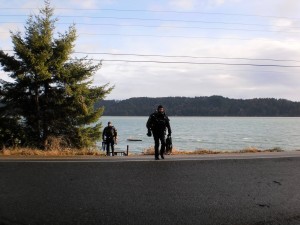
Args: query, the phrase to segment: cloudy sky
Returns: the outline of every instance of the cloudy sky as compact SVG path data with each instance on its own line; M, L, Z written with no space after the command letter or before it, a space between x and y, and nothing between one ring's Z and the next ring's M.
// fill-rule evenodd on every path
M97 62L102 61L104 66L94 75L94 85L102 85L108 83L116 87L106 99L125 99L133 97L202 96L221 95L226 97L247 99L254 98L282 98L300 102L300 0L146 0L51 0L51 6L55 9L54 13L58 20L56 24L56 33L66 31L69 25L75 23L78 35L73 56L80 57L87 56ZM9 31L24 31L24 26L29 15L38 14L38 9L44 6L44 0L11 0L1 4L0 27L0 49L12 55L12 45ZM4 72L0 70L0 78L9 79Z

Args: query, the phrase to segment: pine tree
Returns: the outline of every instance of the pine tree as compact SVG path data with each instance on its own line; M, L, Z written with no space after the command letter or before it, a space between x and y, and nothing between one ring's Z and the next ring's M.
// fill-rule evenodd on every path
M69 147L80 148L93 146L101 136L101 123L97 123L103 112L103 108L95 109L94 104L110 93L113 88L106 84L98 87L92 86L92 77L101 66L101 63L93 65L92 60L86 58L70 59L76 38L76 28L72 24L65 33L58 33L57 38L54 37L55 24L57 20L53 18L53 10L50 6L49 1L45 1L45 6L40 11L39 15L29 17L26 24L24 38L20 32L11 33L12 42L14 46L14 56L7 55L0 49L0 61L2 68L12 78L13 82L0 80L0 121L2 125L0 129L0 145L14 146L16 142L22 146L46 148L49 138L60 138Z

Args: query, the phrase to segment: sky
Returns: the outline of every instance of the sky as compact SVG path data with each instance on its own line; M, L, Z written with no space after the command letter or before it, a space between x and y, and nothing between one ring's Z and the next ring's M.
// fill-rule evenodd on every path
M57 18L55 34L63 33L74 23L78 34L72 57L86 57L93 59L96 64L102 61L102 67L93 75L93 85L100 86L108 83L115 88L106 98L120 100L136 97L159 97L182 96L189 97L219 95L226 97L238 99L267 98L281 98L300 102L300 0L146 0L51 0L51 5L54 9L54 17ZM37 15L44 4L44 0L12 0L8 1L0 0L1 4L0 27L0 48L9 54L13 54L10 33L20 31L24 33L24 27L30 15ZM11 81L7 74L0 70L0 79Z

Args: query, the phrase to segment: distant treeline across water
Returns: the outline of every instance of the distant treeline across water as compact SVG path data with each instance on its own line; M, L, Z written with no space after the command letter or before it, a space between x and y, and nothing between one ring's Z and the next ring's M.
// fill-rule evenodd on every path
M95 107L105 107L104 116L147 116L156 109L159 104L162 104L165 108L169 116L232 116L255 117L296 117L300 116L300 102L295 102L284 99L266 98L244 99L232 99L220 96L212 96L208 97L163 97L157 98L139 97L122 100L104 100L97 103Z

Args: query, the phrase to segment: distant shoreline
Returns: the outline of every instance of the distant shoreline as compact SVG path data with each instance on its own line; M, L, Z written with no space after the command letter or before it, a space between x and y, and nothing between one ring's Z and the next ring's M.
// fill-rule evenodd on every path
M193 116L234 117L300 117L300 102L291 101L286 99L266 98L240 99L233 99L216 95L211 96L193 97L160 97L156 98L144 97L138 97L121 100L101 100L95 104L95 108L104 107L104 112L103 116L147 116L156 109L159 104L164 106L169 116Z

